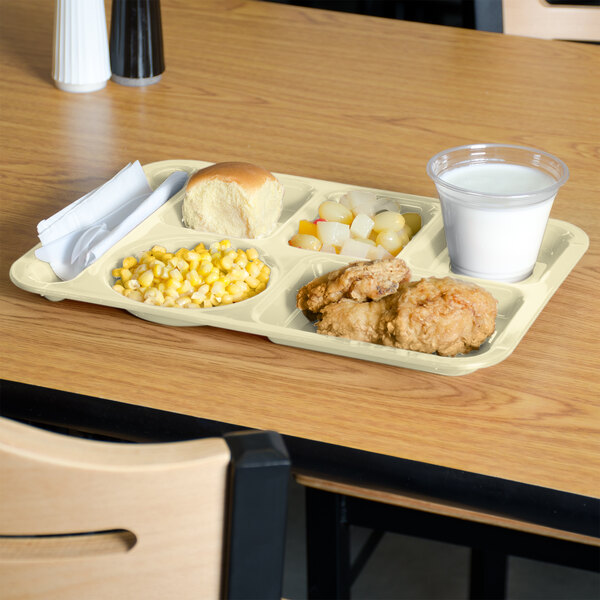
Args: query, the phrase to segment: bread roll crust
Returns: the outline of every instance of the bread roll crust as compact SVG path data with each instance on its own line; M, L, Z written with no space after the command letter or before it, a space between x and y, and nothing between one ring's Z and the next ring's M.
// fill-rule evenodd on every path
M244 162L221 162L204 168L198 171L191 176L187 184L186 190L189 191L201 183L213 179L218 179L225 182L234 182L249 191L253 191L261 187L268 180L276 181L276 179L270 172L263 168L253 164Z

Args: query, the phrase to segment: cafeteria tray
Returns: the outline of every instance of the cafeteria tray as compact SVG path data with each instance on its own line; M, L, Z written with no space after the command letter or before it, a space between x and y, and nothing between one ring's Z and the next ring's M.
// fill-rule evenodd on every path
M285 190L281 217L273 233L262 239L231 239L234 248L256 247L263 261L271 267L271 276L267 287L262 293L236 304L195 310L156 306L129 300L112 289L112 270L120 265L124 257L139 254L157 244L171 250L219 241L224 237L183 227L181 215L183 189L73 280L62 281L55 275L48 263L38 260L34 253L39 244L13 263L9 275L16 286L54 301L68 299L104 305L123 309L140 318L167 326L213 326L265 336L275 343L445 375L464 375L498 363L510 355L549 300L589 246L589 237L579 228L566 222L553 219L549 220L536 265L531 276L520 283L505 283L454 275L450 270L440 207L437 199L276 173ZM422 228L398 255L410 266L412 280L430 276L449 276L475 282L490 292L498 301L498 313L495 332L480 348L465 355L447 357L318 334L313 323L296 306L296 294L299 288L316 277L357 260L351 257L310 251L289 246L288 240L296 232L300 219L313 220L318 217L318 206L326 199L335 199L347 191L357 189L371 191L397 205L401 212L419 212L422 218ZM174 171L181 170L191 173L213 163L188 160L166 160L143 166L151 187L155 188Z

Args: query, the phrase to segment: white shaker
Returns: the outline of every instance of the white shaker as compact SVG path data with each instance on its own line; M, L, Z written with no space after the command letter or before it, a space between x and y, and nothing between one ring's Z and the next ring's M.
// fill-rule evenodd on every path
M78 93L95 91L104 88L111 74L104 0L55 0L53 64L52 76L58 88L65 91Z

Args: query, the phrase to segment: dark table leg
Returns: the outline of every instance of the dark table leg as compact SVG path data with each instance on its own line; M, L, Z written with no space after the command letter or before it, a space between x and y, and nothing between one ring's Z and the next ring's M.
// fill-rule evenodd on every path
M307 568L308 598L322 600L333 599L346 600L350 598L350 534L349 525L346 518L346 497L306 487Z
M470 600L504 600L506 593L508 558L505 552L488 549L476 548L471 548L471 555L470 582Z

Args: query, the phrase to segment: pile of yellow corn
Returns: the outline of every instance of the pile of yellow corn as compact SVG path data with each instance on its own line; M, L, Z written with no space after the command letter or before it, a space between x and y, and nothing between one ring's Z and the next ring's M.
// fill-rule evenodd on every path
M255 248L245 250L232 248L229 240L212 243L208 249L201 243L191 249L183 247L173 253L167 252L165 247L155 245L150 250L143 252L139 259L129 256L122 260L122 267L113 269L112 274L117 280L112 287L117 292L133 300L150 304L171 307L204 308L235 303L254 296L265 289L270 277L270 268L261 261Z

